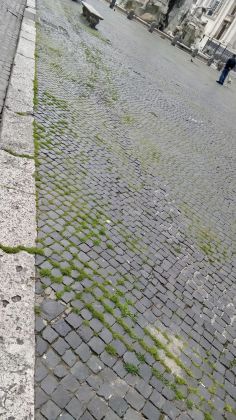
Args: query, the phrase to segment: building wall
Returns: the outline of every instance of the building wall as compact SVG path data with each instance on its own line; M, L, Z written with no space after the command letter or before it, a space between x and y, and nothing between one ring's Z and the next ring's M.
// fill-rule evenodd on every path
M213 38L224 45L234 50L236 49L236 0L201 0L196 2L200 5L200 2L203 7L212 7L213 15L209 17L209 10L206 16L208 22L207 23L205 31L205 35L201 43L201 47L205 47L204 46L208 40ZM234 12L234 16L231 22L226 22L227 17L229 17Z

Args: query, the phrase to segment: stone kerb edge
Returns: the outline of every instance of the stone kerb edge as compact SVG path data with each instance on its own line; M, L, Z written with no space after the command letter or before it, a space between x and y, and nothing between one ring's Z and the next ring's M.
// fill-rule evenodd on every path
M36 241L36 208L34 175L35 169L32 125L33 121L33 86L35 66L35 60L34 56L36 31L35 22L36 8L34 0L27 0L27 4L22 22L19 40L3 113L2 127L0 137L0 285L0 384L0 398L2 402L0 409L0 418L14 418L20 420L26 418L34 419L34 375L35 353L34 322L35 261L34 255L32 251ZM30 13L26 14L27 8Z

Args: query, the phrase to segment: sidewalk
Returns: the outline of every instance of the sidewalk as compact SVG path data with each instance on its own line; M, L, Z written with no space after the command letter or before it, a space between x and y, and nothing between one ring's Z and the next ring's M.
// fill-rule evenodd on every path
M21 23L26 0L1 0L0 9L0 119L9 80L16 49L19 33Z
M0 77L4 78L5 83L2 90L2 104L5 99L2 117L0 141L0 292L0 418L4 420L9 419L34 419L34 364L35 354L34 321L35 258L36 214L34 149L33 138L33 86L35 67L34 57L35 41L35 0L27 0L27 9L24 10L22 1L15 9L16 13L19 9L24 15L23 19L19 18L16 23L12 8L18 2L11 2L11 6L6 3L13 13L6 12L5 19L2 15L2 26L6 31L5 38L1 40L0 50L5 61L3 65L8 67L8 72L2 72ZM11 76L8 82L9 72L13 61Z

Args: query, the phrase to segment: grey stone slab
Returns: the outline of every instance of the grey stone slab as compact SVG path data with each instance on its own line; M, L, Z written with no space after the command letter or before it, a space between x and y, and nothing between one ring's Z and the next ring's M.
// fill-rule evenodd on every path
M100 354L104 351L105 347L105 343L98 337L93 337L88 343L91 348L96 354Z
M35 408L37 409L39 408L48 401L49 397L40 387L36 387L35 390Z
M67 405L72 398L73 396L73 394L66 389L63 385L59 385L54 391L51 396L51 398L62 410Z
M124 420L141 420L145 418L139 413L131 408L129 408L126 413L124 417Z
M59 378L60 378L60 379L64 377L69 373L67 368L64 365L60 364L59 366L58 364L54 370L54 375Z
M157 420L159 419L161 414L160 412L154 405L147 401L142 411L142 412L145 417L146 418L152 420L154 419Z
M50 300L51 299L47 299L45 300L44 300L41 306L42 312L42 316L49 321L53 320L54 319L60 315L65 310L65 306L60 303L61 302Z
M60 357L51 349L49 350L48 350L44 357L44 362L48 367L52 369L55 368L60 361Z
M88 367L84 364L82 362L78 361L71 369L71 372L75 378L81 382L85 381L91 373L91 372Z
M46 419L51 420L56 420L60 414L61 412L60 408L53 402L52 401L48 401L46 404L45 403L41 409L41 412Z
M48 343L39 336L37 336L36 339L36 353L42 356L47 350L48 348Z
M35 245L36 231L36 218L35 199L34 195L35 191L34 180L33 176L34 170L34 165L33 161L29 159L25 159L13 156L3 151L0 151L0 163L2 169L0 179L0 198L1 230L1 242L11 247L22 245L28 247L32 247Z
M59 337L53 344L52 346L57 353L61 356L70 348L70 346L63 338Z
M52 324L53 329L61 336L64 337L71 331L71 328L69 324L62 319L63 320L56 321L56 322ZM75 315L76 317L76 314L69 314L71 315Z
M98 374L104 367L104 365L101 360L97 357L93 355L93 356L89 357L91 358L87 361L87 366L90 368L93 373Z
M47 326L44 330L42 334L42 336L44 339L50 343L52 343L58 336L58 334L49 326Z
M91 351L89 347L86 343L82 343L76 350L75 352L83 362L87 362L91 356L92 355Z
M60 383L63 387L69 391L73 392L74 394L77 391L80 385L76 378L71 374L69 374L63 378Z
M41 361L37 361L36 363L35 370L35 380L36 382L40 382L46 377L48 373L48 369L43 365Z
M52 394L54 390L57 386L58 382L57 381L53 375L50 374L46 376L41 383L41 387L48 395Z
M121 418L123 417L126 412L128 408L128 405L124 399L120 397L116 396L112 396L109 400L109 405L116 414Z
M72 349L76 349L82 342L81 338L75 331L71 331L65 338L65 339L71 347Z
M62 358L67 365L71 367L76 363L77 359L77 358L74 352L70 349L66 350L66 351L62 357Z
M90 402L87 407L92 416L97 420L102 420L105 416L107 412L108 408L108 406L101 398L95 397Z
M78 315L74 313L70 313L68 317L66 317L66 322L72 327L77 329L82 323L82 318Z
M95 393L95 392L88 384L84 383L79 387L77 392L76 395L80 402L84 405L88 404L88 402L94 398L96 394Z
M140 394L145 398L148 399L152 392L153 388L142 379L141 379L136 383L135 387Z
M82 414L83 414L83 410L80 402L75 396L68 404L66 407L66 410L70 413L74 420L75 419L80 419Z
M145 400L143 396L135 390L134 389L130 389L127 393L125 397L126 400L129 405L137 411L140 411L143 407L145 403Z

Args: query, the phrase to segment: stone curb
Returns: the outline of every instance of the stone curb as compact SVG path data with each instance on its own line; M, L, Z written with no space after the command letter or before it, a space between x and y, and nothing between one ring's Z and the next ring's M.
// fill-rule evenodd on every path
M36 35L35 19L36 11L35 0L27 0L11 77L6 98L0 137L0 276L0 402L0 419L34 419L34 375L35 353L34 320L35 258L27 248L35 247L36 231L36 203L34 174L35 170L33 135L33 87L35 68L35 59L34 55Z

